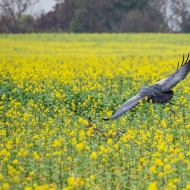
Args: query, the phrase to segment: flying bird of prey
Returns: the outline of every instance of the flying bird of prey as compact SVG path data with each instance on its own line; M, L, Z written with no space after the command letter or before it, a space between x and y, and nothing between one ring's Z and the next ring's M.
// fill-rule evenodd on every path
M178 66L176 71L167 77L157 82L151 86L145 86L141 88L140 89L137 95L136 95L124 103L122 105L115 113L111 118L105 119L103 120L113 120L121 116L125 113L138 105L140 100L145 100L145 97L148 97L148 101L152 100L152 103L163 104L167 103L168 102L172 99L173 95L173 91L171 89L176 85L182 80L184 79L189 72L190 70L190 62L189 53L185 62L184 59L184 54L183 56L183 60L181 66L179 66L179 62L178 61Z

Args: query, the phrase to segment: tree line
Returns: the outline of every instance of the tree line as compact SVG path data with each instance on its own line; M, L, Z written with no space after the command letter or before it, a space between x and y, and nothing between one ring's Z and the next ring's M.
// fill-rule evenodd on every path
M29 14L29 10L40 0L0 0L0 33L19 33L42 32L74 32L78 33L87 32L95 33L108 32L190 32L190 0L95 0L57 0L53 9L47 13L41 13L37 16Z

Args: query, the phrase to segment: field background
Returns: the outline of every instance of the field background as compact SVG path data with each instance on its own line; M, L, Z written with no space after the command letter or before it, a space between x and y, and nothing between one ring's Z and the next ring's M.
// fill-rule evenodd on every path
M123 102L135 95L141 86L150 85L175 71L179 60L181 64L183 54L187 55L190 51L190 35L186 34L42 34L8 35L0 35L0 162L0 189L23 189L27 190L36 189L141 189L190 189L190 111L189 107L190 97L190 75L174 88L175 94L172 101L174 105L161 105L142 103L136 108L114 121L105 122L101 119L110 117ZM87 128L89 115L91 116L93 125ZM119 133L120 129L123 133Z

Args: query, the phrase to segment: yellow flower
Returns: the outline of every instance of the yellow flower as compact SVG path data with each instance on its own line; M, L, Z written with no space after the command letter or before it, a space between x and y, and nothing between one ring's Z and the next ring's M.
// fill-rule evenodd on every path
M73 177L68 177L67 180L68 185L70 186L74 186L75 182L75 178Z
M34 177L35 173L33 171L29 173L30 178L31 177Z
M75 135L75 131L71 131L70 134L70 136L74 136Z
M101 152L105 152L106 150L106 148L102 145L100 145L99 148Z
M84 143L80 143L76 145L78 151L82 151L84 148Z
M178 157L179 157L180 160L183 160L184 158L183 153L179 153Z
M107 144L110 145L112 144L112 139L110 137L107 141Z
M13 164L16 165L18 164L18 160L14 159L16 160L13 160Z
M28 113L24 113L24 121L27 121L29 117L29 114Z
M170 164L166 164L164 167L164 172L168 173L171 169L171 165Z
M13 181L19 183L20 181L19 177L18 176L14 176L16 177L13 177Z
M119 146L118 144L114 144L115 151L116 150L120 147Z
M163 163L161 159L160 158L156 158L154 161L154 164L158 166L163 166Z
M75 182L77 186L78 185L84 185L85 182L83 178L76 178Z
M1 137L2 136L6 136L6 130L1 129L0 132Z
M90 156L91 159L96 160L97 158L97 153L96 152L92 152Z
M190 156L190 151L188 151L186 155L187 157Z
M159 182L156 181L149 184L151 185L148 186L148 190L158 190L157 183Z
M143 157L141 157L140 160L141 163L144 163L145 162L145 158Z
M156 165L155 167L154 165L149 168L149 169L151 172L156 174L157 172L157 170Z
M159 177L163 177L164 173L163 172L159 172L158 175Z
M27 186L23 189L26 190L32 190L34 189L29 186Z
M37 152L33 152L34 159L37 161L38 161L40 157Z
M61 142L60 144L59 140L55 139L53 144L52 145L53 149L54 148L61 146Z
M95 176L91 175L90 178L91 180L95 180Z
M72 160L73 159L69 156L68 158L67 156L67 161L71 162Z
M2 101L3 100L6 98L6 94L4 93L1 97Z
M161 125L165 128L167 127L167 125L164 119L161 121Z
M9 187L9 183L3 183L2 187L3 189L4 190L8 190L10 186Z

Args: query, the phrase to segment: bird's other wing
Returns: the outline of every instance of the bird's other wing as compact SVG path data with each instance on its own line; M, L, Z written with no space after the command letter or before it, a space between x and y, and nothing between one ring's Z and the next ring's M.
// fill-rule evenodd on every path
M189 53L188 56L185 62L184 61L184 57L183 55L183 60L181 66L173 73L169 76L157 82L153 85L151 86L159 86L159 87L162 91L163 92L169 91L172 88L182 80L184 79L189 72L190 70L190 62ZM178 64L179 66L179 63Z
M109 120L113 120L119 117L128 111L135 107L139 104L139 100L142 100L146 97L144 96L143 96L138 93L138 94L133 97L124 103L122 105Z

